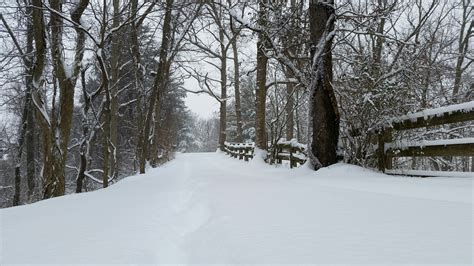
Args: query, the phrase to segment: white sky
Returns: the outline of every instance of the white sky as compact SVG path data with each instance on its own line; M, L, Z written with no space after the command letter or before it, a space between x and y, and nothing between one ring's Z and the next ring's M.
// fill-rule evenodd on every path
M189 109L200 117L206 119L211 117L213 113L219 111L219 104L217 100L206 94L199 94L187 93L187 98L184 100ZM198 86L196 81L191 78L185 81L184 85L186 89L193 90Z
M207 119L212 117L213 113L219 112L219 102L211 96L204 93L201 94L187 93L187 97L185 100L187 107L201 118ZM238 44L241 77L246 71L248 71L253 68L255 64L256 52L256 39L247 37L246 39L239 39L239 44ZM200 62L199 64L194 66L203 74L209 74L209 76L219 81L220 77L219 72L213 67L206 63ZM194 78L190 78L184 81L184 86L187 90L196 91L200 90L198 83ZM228 83L232 78L234 65L231 58L232 52L229 48L227 66ZM214 91L218 96L220 93L220 88L218 83L211 83L211 88L212 86ZM230 96L234 94L234 87L229 85L227 95ZM217 60L215 63L218 64Z

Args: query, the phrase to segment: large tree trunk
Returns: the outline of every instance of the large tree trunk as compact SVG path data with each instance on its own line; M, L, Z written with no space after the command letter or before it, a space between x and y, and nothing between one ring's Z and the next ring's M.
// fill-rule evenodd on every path
M221 151L225 151L226 132L227 118L227 107L226 109L227 103L227 50L224 44L224 32L222 28L219 28L219 34L221 54L220 62L221 60L220 69L221 91L220 112L219 135L219 146Z
M138 9L138 0L131 0L131 8L130 21L132 21L131 34L131 48L133 59L133 63L135 84L135 88L137 92L137 106L136 104L137 112L137 130L136 143L137 143L134 168L135 171L139 168L140 173L144 173L145 169L142 169L139 163L142 152L142 145L144 138L144 131L143 129L145 117L144 115L145 93L143 80L144 81L142 68L141 63L140 43L138 38L139 30L139 25L136 21Z
M159 116L160 106L156 107L160 103L166 81L168 75L164 72L169 69L167 61L168 53L168 48L171 40L171 20L173 0L166 0L166 9L162 33L162 41L160 49L160 57L158 65L157 72L152 89L145 122L143 142L138 145L141 145L141 153L139 163L140 173L144 173L147 159L152 158L152 165L156 163L158 146L156 142L156 138L151 133L152 126L156 125L153 123L159 123ZM151 144L150 153L148 147L150 143L150 138L155 140ZM152 132L155 134L158 132Z
M29 38L33 38L35 45L34 60L31 60L31 66L30 77L27 78L32 80L30 84L31 88L31 106L35 105L36 107L40 107L40 93L39 89L43 81L43 73L45 65L46 47L46 36L42 7L42 2L39 0L32 0L31 17L32 15L31 32L29 29L28 34ZM44 118L37 113L40 123L44 122ZM36 104L32 104L34 100Z
M49 140L51 145L50 148L53 149L49 153L52 163L47 175L42 177L45 177L44 197L47 198L64 195L65 191L65 168L61 167L63 159L65 161L67 153L67 146L69 138L70 126L72 122L72 117L74 94L74 89L64 69L64 61L62 60L63 52L62 47L63 25L62 18L53 11L50 15L51 41L51 50L53 65L53 73L56 79L55 80L59 86L59 109L53 107L52 116L52 123L48 131L43 134L50 134ZM59 0L51 0L50 3L51 8L62 13L62 2Z
M110 163L111 151L111 140L110 138L112 130L111 129L111 119L112 115L111 110L111 95L108 82L106 82L109 78L105 78L102 82L104 83L105 99L103 113L103 167L102 180L102 184L104 188L108 187ZM107 72L103 72L104 76Z
M313 60L309 100L309 113L310 117L309 126L309 155L310 161L316 170L322 167L337 163L337 146L339 134L339 114L337 104L332 85L332 59L331 48L333 36L333 31L335 18L333 4L333 0L319 0L317 1L311 1L309 6L311 41L314 48L311 53Z
M163 66L160 70L162 74L156 76L160 76L158 83L158 91L154 114L154 128L153 130L151 147L149 155L150 164L154 167L158 166L159 161L164 154L162 153L166 148L165 132L162 130L164 126L164 121L162 121L162 117L166 117L166 114L164 113L163 102L166 96L169 76L170 63L167 58ZM159 149L162 149L162 152L159 152ZM168 54L165 56L168 57Z
M232 48L233 52L234 72L234 87L235 101L236 123L237 135L236 142L243 142L243 127L242 120L241 103L240 80L240 72L238 52L237 41L237 37L238 33L234 26L233 19L231 16L230 21L230 26L234 37L231 41Z
M58 0L50 0L50 8L56 11L50 13L51 43L51 50L54 76L58 80L54 82L55 90L58 84L59 90L59 100L57 108L54 104L50 120L43 119L42 124L43 132L44 158L43 162L44 194L44 198L60 196L65 194L65 167L68 151L68 146L72 124L74 101L74 92L77 79L82 65L82 61L84 53L85 38L85 34L79 27L75 27L76 34L75 51L75 56L71 72L66 70L62 40L63 30L63 18L56 13L62 11L62 1ZM75 24L80 25L82 15L89 2L88 0L80 0L71 14L71 19ZM53 102L57 101L53 97Z
M265 34L262 32L258 32L257 49L257 76L256 103L255 101L256 109L256 119L255 123L256 137L255 144L258 149L266 150L267 146L266 125L265 121L266 119L266 101L267 89L266 85L267 77L267 67L268 59L265 53L267 47ZM266 13L264 1L259 3L259 18L258 23L261 28L265 28L266 24Z

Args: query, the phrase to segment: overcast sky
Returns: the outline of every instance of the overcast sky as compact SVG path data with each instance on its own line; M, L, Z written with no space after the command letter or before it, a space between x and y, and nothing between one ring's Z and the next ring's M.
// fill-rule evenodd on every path
M219 104L217 100L208 94L199 94L187 93L186 104L191 111L202 118L210 118L215 113L219 111ZM256 51L256 38L246 37L245 40L242 36L239 40L239 59L241 76L251 69L253 69L255 65ZM195 67L203 74L208 73L210 77L220 81L220 73L213 67L206 63L201 62ZM231 49L228 53L227 70L228 80L229 84L232 78L234 65L231 57L232 54ZM185 81L184 86L187 90L198 91L199 87L198 83L194 78L190 78ZM212 83L211 85L215 93L218 95L220 94L220 83ZM234 86L229 86L227 90L227 95L234 96ZM215 60L216 65L220 63ZM201 36L205 39L209 37ZM248 37L251 35L246 32Z
M187 97L185 100L186 105L192 112L196 114L200 117L206 119L211 117L213 113L219 111L219 104L217 100L210 96L206 94L201 94L187 93ZM184 83L184 87L188 90L195 91L199 90L197 81L193 78L188 78ZM208 67L203 67L206 68Z

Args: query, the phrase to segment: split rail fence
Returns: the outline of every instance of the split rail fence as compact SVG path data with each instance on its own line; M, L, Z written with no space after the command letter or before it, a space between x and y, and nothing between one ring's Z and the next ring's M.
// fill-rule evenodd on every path
M302 144L298 143L294 140L290 141L280 141L275 145L273 150L270 150L266 159L270 164L275 164L273 163L281 164L285 161L289 161L290 168L296 167L305 163L307 154L306 153L306 146ZM234 158L242 159L246 161L254 157L254 153L255 147L254 143L233 143L225 142L225 150L227 154Z
M393 131L399 131L413 129L474 121L474 101L467 103L427 110L397 118L392 121L391 125L383 128L378 131L378 137L377 158L379 170L389 174L417 175L418 176L474 176L474 172L459 172L425 171L397 169L393 169L393 158L402 157L424 157L447 156L456 156L467 157L474 156L474 137L455 139L449 139L414 142L402 142L396 146L393 141Z
M462 176L470 177L474 176L474 172L460 172L430 171L403 169L393 169L393 159L401 157L426 157L447 156L474 157L474 136L465 138L451 139L432 140L417 142L404 141L398 142L393 142L393 135L394 131L400 131L453 124L454 123L466 123L474 121L474 101L465 103L427 110L393 119L390 125L383 127L377 131L377 139L378 145L376 153L378 169L383 172L389 174L396 174L420 176ZM290 141L279 141L269 152L266 161L272 164L274 163L281 164L285 161L289 161L291 168L304 164L307 160L306 145L298 143L294 140ZM226 153L232 157L247 161L253 158L255 147L254 143L233 143L225 142Z
M226 142L225 145L225 150L227 154L234 158L238 158L240 160L244 159L245 161L249 161L249 157L251 159L253 159L254 155L254 147L255 147L254 143L232 143Z

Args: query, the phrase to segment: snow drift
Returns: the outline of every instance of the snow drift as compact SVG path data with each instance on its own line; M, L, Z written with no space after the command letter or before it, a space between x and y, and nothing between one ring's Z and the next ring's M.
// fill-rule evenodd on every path
M430 178L426 179L389 176L354 166L340 164L314 172L304 167L293 170L256 163L247 163L229 158L222 154L211 153L207 154L184 154L163 167L151 170L145 175L131 176L107 189L89 193L76 194L0 211L0 264L27 263L65 264L92 263L98 264L113 263L291 263L420 263L471 264L473 249L473 213L472 178Z

